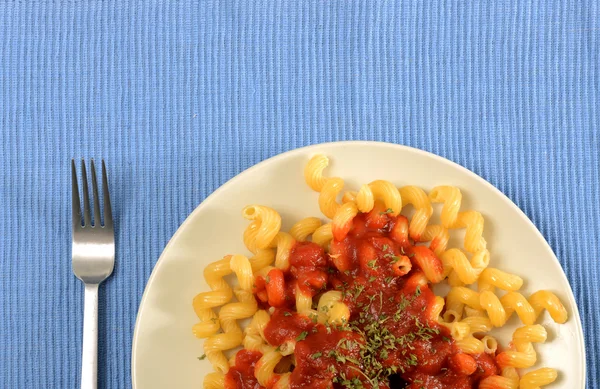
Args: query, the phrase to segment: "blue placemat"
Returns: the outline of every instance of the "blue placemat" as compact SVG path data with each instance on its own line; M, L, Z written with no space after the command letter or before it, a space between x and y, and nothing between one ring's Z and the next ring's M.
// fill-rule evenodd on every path
M600 10L598 1L195 1L0 1L0 388L77 388L82 319L82 285L70 272L70 157L105 157L109 166L117 227L118 257L115 272L101 290L100 311L100 388L130 388L130 348L136 312L146 281L164 245L185 217L213 190L240 171L268 157L299 146L342 139L373 139L415 146L454 160L486 178L516 202L541 230L557 254L574 289L586 332L589 388L600 382L599 243Z

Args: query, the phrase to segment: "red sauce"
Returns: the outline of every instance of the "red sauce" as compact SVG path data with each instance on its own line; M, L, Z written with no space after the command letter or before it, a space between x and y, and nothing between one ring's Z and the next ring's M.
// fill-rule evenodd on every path
M262 388L254 376L254 369L257 362L263 354L257 351L241 350L236 355L235 366L231 367L225 377L225 383L224 387L228 389L257 389Z
M347 235L341 239L332 241L329 255L318 245L309 242L297 243L290 253L290 269L282 273L285 283L285 304L276 308L265 330L265 337L271 345L278 346L287 341L296 340L295 365L290 377L290 387L324 389L349 387L390 388L388 376L393 375L403 388L418 389L459 389L476 388L480 380L499 371L493 357L483 354L471 358L455 357L458 351L447 329L431 319L432 303L435 297L415 262L407 275L397 276L398 268L392 265L402 256L412 257L415 246L422 252L429 249L415 244L406 234L407 219L402 216L395 217L378 208L367 214L357 214ZM316 323L309 318L294 312L294 296L296 284L318 302L319 294L326 290L340 290L351 313L348 325L334 327ZM227 375L227 382L238 383L225 388L256 388L252 374L246 374L256 361L244 356L239 368L237 358L236 364ZM257 280L257 297L269 308L268 300L261 298L261 280ZM458 365L466 359L469 365L461 370Z

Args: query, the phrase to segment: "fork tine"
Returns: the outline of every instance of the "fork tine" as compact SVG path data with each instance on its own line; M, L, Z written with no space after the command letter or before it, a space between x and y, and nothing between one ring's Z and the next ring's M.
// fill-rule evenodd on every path
M81 208L77 178L75 161L76 160L72 159L71 168L72 166L72 228L81 227Z
M93 158L91 161L92 191L93 190L94 215L94 226L101 226L100 207L100 201L98 193L98 188L95 165Z
M84 205L83 203L84 209L84 226L91 226L90 202L89 197L88 184L86 171L85 160L82 159L82 173L83 199Z
M112 215L112 211L109 193L109 189L106 169L104 160L102 160L102 175L103 183L102 181L104 204L104 226L107 227L112 228L113 224Z

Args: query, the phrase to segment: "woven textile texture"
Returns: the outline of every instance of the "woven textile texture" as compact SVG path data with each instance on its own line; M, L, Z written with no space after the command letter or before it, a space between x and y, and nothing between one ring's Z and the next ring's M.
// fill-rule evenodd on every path
M164 246L186 216L209 194L234 175L264 159L293 148L328 141L359 139L386 141L420 148L450 159L476 172L509 196L537 225L556 253L573 288L585 326L589 388L596 388L600 379L600 302L599 221L600 187L600 2L592 0L534 1L527 0L467 1L255 1L82 1L0 1L0 388L78 388L82 329L82 285L70 272L70 158L105 158L109 167L117 229L117 264L113 275L100 290L99 388L130 388L131 342L137 308L148 277Z

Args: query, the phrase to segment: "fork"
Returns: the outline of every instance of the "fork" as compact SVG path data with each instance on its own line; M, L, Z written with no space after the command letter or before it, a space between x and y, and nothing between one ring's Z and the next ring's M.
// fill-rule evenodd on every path
M102 182L104 206L104 225L101 225L100 202L94 161L91 159L91 171L94 213L92 222L85 161L81 164L83 211L83 224L75 161L72 160L72 266L74 274L85 284L84 311L81 380L81 389L97 389L98 310L98 287L113 272L115 255L115 245L112 215L105 164L102 160Z

